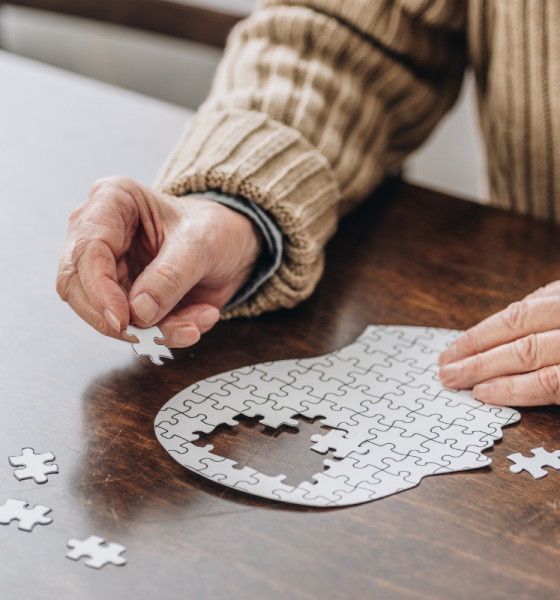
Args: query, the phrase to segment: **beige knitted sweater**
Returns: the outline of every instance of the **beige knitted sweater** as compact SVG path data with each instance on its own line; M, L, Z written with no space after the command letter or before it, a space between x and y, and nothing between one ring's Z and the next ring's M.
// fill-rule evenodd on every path
M397 170L407 155L422 143L457 98L466 64L472 64L476 74L481 125L488 151L488 167L492 204L541 219L560 220L560 147L560 2L556 0L264 0L257 11L233 30L210 96L187 128L159 176L157 187L174 195L216 189L250 198L270 213L285 236L281 268L256 293L226 316L254 315L281 307L291 307L311 294L323 271L325 242L334 234L339 218L370 194L388 172Z

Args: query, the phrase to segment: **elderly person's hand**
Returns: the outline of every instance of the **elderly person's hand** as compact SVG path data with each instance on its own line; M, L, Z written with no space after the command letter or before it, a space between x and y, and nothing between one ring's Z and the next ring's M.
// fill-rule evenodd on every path
M89 200L74 211L70 219L68 239L60 262L57 280L57 291L76 313L101 333L123 340L123 332L130 322L144 328L157 324L166 336L166 346L185 347L193 344L218 321L219 311L250 277L261 247L261 235L246 217L214 201L192 197L178 198L160 193L126 178L115 177L98 181L91 189Z
M560 403L560 280L527 296L523 301L515 303L470 329L440 356L441 369L439 374L443 384L447 387L455 389L472 389L476 398L489 404L519 406L542 405Z

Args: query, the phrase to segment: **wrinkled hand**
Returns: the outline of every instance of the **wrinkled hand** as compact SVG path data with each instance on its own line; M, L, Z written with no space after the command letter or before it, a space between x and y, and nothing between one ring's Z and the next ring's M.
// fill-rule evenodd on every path
M455 389L472 389L476 398L489 404L518 406L545 405L560 403L560 281L556 281L526 297L523 301L515 303L470 329L440 356L441 369L439 374L443 384L447 387Z
M191 197L179 198L160 193L126 178L114 177L98 181L92 188L88 201L73 212L70 221L67 243L60 261L57 282L57 291L78 315L100 332L115 338L129 340L122 333L131 322L143 328L158 324L166 337L166 345L173 347L191 346L218 321L219 311L249 278L260 251L261 235L246 217L214 201Z

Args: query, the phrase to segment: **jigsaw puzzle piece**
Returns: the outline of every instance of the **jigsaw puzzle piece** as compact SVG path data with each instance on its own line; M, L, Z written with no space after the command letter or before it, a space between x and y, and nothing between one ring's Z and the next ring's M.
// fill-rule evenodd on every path
M338 461L332 461L327 458L324 462L326 470L323 472L334 478L344 477L349 485L353 487L357 487L365 482L372 484L377 480L376 475L382 470L372 465L365 465L355 457L348 457Z
M394 364L406 364L415 371L422 372L439 368L439 360L440 350L432 349L417 343L410 346L404 346L404 344L397 344L395 349L402 349L402 353L394 359Z
M354 468L358 470L366 469L371 473L387 469L387 464L383 461L390 458L397 462L403 459L405 455L396 452L393 443L382 445L377 444L371 441L363 443L362 448L368 451L360 457L353 455L349 458L355 459L358 458L358 461L354 464Z
M357 415L354 411L341 406L335 410L335 406L337 406L334 402L327 400L322 400L315 403L303 402L304 407L300 410L300 414L308 418L313 419L319 417L325 417L321 421L322 424L330 427L345 429L345 427L340 425L351 420L352 416Z
M140 342L132 342L132 349L138 357L143 356L149 356L152 362L160 366L164 364L159 358L168 358L173 359L173 355L168 347L162 344L157 344L156 339L163 340L165 337L160 328L156 326L148 328L140 328L133 325L129 325L126 330L126 334L130 337L136 337Z
M52 518L44 516L52 511L50 508L40 505L36 505L33 509L27 508L29 505L27 501L12 499L8 499L4 505L0 506L0 524L8 525L13 520L19 520L18 529L31 532L34 526L38 524L47 525L52 522Z
M388 394L405 395L401 388L403 383L415 381L412 377L397 373L395 369L387 369L385 373L381 372L381 368L377 368L364 374L354 370L350 374L356 381L341 388L341 392L347 391L347 388L354 389L361 389L363 393L373 398L382 398Z
M277 379L284 382L287 385L291 385L296 381L296 377L301 374L306 370L299 367L296 360L283 360L279 361L264 363L257 366L263 373L260 378L265 382L271 379Z
M19 480L33 479L37 483L41 484L48 481L47 475L58 473L58 467L55 463L49 465L45 464L55 460L55 455L50 452L42 454L36 454L32 448L23 448L21 456L16 456L8 457L9 463L14 467L24 467L19 469L14 470L14 477Z
M510 471L514 473L519 473L524 470L530 473L536 480L546 476L549 473L542 467L546 466L551 467L557 470L560 469L560 449L550 453L541 447L531 450L533 457L526 457L519 453L514 454L507 456L508 460L515 462L510 467Z
M344 396L346 392L340 389L344 386L346 382L337 379L333 377L328 377L322 372L311 369L304 373L305 377L298 378L295 382L283 388L287 393L297 393L305 390L307 396L311 399L321 400Z
M375 476L374 481L365 481L360 483L357 488L367 493L369 500L376 500L414 487L418 484L405 479L410 474L407 472L394 475L386 471L379 471Z
M367 441L367 438L359 436L349 436L345 431L333 429L325 435L316 434L311 437L311 441L315 442L310 448L315 451L322 454L327 453L330 449L334 450L334 458L344 458L353 452L357 454L364 454L368 452L367 448L359 447L362 443Z
M234 420L234 416L238 416L239 412L226 406L220 407L217 401L208 397L207 399L199 403L190 405L190 410L186 416L189 418L202 418L204 422L215 427L222 424L226 424L230 426L238 425L238 421Z
M213 459L209 460L202 460L207 465L207 469L201 471L205 476L242 491L251 492L251 487L257 485L258 481L254 476L259 472L247 466L241 469L235 468L236 462L229 459L224 459L219 462Z
M407 381L402 384L399 389L406 393L412 390L416 390L424 395L430 396L434 396L441 392L442 388L441 382L438 376L439 369L433 368L435 369L427 369L423 371L415 371L411 369L406 370Z
M175 408L168 406L164 409L160 410L157 416L156 421L157 421L156 425L166 423L172 425L176 425L178 421L176 420L177 415L185 413L190 410L190 405L180 407L184 410L179 410Z
M403 428L394 427L386 431L380 432L376 432L370 437L368 441L378 446L385 446L390 445L397 454L404 456L415 450L420 453L428 452L422 444L438 436L427 431L426 434L402 435L408 432ZM367 443L363 446L367 447ZM431 435L433 437L427 437Z
M419 461L417 457L413 455L409 455L397 460L390 458L385 458L383 461L386 467L384 471L394 476L404 476L404 480L408 481L417 485L424 477L438 473L451 472L448 466L439 464Z
M313 501L320 498L326 500L327 504L335 504L341 500L343 495L352 493L355 488L347 483L347 479L343 476L334 478L324 472L312 475L312 479L317 483L311 483L306 481L301 483L297 488L304 491L304 498L308 501Z
M283 388L287 385L279 379L273 377L266 380L264 379L259 380L258 385L254 384L250 384L253 389L250 392L251 401L259 402L270 400L277 401L287 398L288 394Z
M415 421L421 418L415 415L411 416L411 409L393 402L393 396L388 394L376 402L366 401L363 404L364 409L362 413L358 413L351 418L355 422L373 418L380 416L379 422L383 430L393 427L398 423L405 423L412 428Z
M82 541L72 539L67 542L67 546L73 549L65 555L68 558L76 561L83 557L88 557L84 564L87 566L98 569L107 564L113 564L120 567L126 563L126 559L120 555L127 549L123 546L115 543L107 543L103 538L93 535Z
M493 440L491 436L484 432L475 431L464 426L453 424L454 425L436 426L431 429L432 433L436 435L438 440L445 441L446 439L450 447L464 451L476 449L480 451L493 445Z
M248 417L253 417L262 416L260 422L264 425L275 428L285 425L295 427L299 426L299 422L293 418L298 412L292 408L279 405L276 401L268 400L260 404L250 401L245 401L246 408L241 413Z
M216 426L208 423L204 420L204 415L200 414L195 417L189 417L188 414L179 413L174 417L177 422L176 424L162 422L158 424L157 428L161 437L168 439L174 436L177 436L187 441L191 442L199 439L199 433L210 433Z
M164 429L158 428L156 425L155 430L157 439L162 443L167 451L180 454L184 454L187 451L183 444L189 444L189 441L176 435L172 435ZM160 436L165 439L165 443L161 442Z
M433 440L427 440L421 444L422 450L414 450L410 451L409 455L414 456L418 459L417 465L422 466L427 463L433 463L448 467L455 471L482 468L492 463L491 458L485 455L467 450L460 450L453 448L450 444L455 440L447 440L443 441Z
M483 432L491 436L493 440L501 439L503 434L501 428L520 420L520 413L508 407L497 407L482 403L478 406L470 410L469 415L474 417L474 423L469 423L470 419L462 418L456 419L452 424L468 427L477 431Z
M466 421L472 421L475 417L469 412L480 403L473 397L469 399L468 395L460 397L454 399L451 394L447 394L447 390L439 391L435 396L418 398L415 403L419 407L414 409L415 414L425 417L432 417L436 419L439 424L453 425L459 419L463 419Z

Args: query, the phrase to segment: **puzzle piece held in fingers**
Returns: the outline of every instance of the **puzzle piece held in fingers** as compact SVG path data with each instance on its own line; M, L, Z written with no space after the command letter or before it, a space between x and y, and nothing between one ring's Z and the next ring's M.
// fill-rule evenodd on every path
M140 341L136 342L132 342L132 349L138 357L143 356L149 356L153 363L160 366L163 365L162 357L173 359L173 355L168 347L162 344L157 344L155 340L164 340L165 336L159 327L155 326L143 329L130 324L126 330L127 335L131 337L135 337Z

